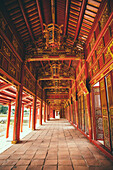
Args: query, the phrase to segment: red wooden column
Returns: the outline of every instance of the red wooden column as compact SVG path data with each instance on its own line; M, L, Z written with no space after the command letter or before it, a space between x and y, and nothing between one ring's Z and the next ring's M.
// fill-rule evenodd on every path
M87 102L88 114L88 118L89 122L88 120L89 128L89 137L90 143L92 138L92 134L91 121L91 117L90 104L90 94L87 94Z
M23 123L24 111L24 104L22 104L22 108L21 119L21 132L23 132Z
M69 114L70 110L70 105L68 105L68 121L70 121L70 112Z
M9 130L10 122L11 110L11 101L8 105L8 109L7 122L6 134L6 138L10 137L9 136Z
M37 114L38 110L36 106L36 113L35 124L37 124L37 116L38 112Z
M40 103L40 107L39 120L39 125L42 125L42 113L43 101L43 88L42 90L41 100Z
M46 120L48 120L48 106L46 102Z
M43 104L43 100L41 98L40 107L39 120L39 125L42 125L42 110Z
M29 117L29 129L31 126L31 107L30 105Z
M24 68L25 64L24 61L22 65L21 78L21 85L19 85L15 88L17 88L16 93L15 108L14 122L13 135L13 139L12 143L15 144L20 141L20 127L21 113L22 98L23 85L24 73Z
M90 103L90 93L89 93L86 95L87 99L87 103L88 113L88 117L89 131L89 137L90 143L92 138L92 133L91 120L91 116ZM88 77L88 69L86 61L85 63L85 70L86 80ZM89 89L88 88L88 90L89 90Z
M70 106L71 110L70 108L71 112L71 121L73 124L73 104L71 104Z
M23 89L21 85L21 87L19 86L17 87L16 96L15 107L14 122L13 135L13 139L12 143L15 144L18 142L19 142L20 138L20 127L21 113L21 109L22 95L22 89Z
M77 82L75 80L75 87L76 95L75 106L76 114L75 112L76 116L76 124L78 129L78 107L77 94Z
M46 102L44 105L44 122L46 122Z
M32 130L35 130L36 128L36 109L37 95L37 82L36 80L35 87L35 96L33 98L33 104L32 117Z
M35 130L36 128L36 103L37 97L36 94L33 98L33 105L32 118L32 130Z

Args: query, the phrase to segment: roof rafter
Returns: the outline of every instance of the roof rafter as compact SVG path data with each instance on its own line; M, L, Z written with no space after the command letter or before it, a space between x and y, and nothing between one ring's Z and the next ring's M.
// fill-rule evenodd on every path
M80 30L82 23L84 13L86 8L87 0L83 0L82 3L81 9L80 12L78 21L75 35L74 39L74 43L75 42L79 35Z
M34 44L36 44L35 41L34 37L32 32L27 18L25 13L23 5L22 0L18 0L22 13L27 27L32 40Z
M68 14L69 4L69 0L66 0L66 10L65 15L64 28L64 37L66 34L67 22Z
M43 30L44 32L43 21L41 11L40 7L39 0L36 0L36 2L38 10L40 23L41 24L42 34L44 34L44 33Z

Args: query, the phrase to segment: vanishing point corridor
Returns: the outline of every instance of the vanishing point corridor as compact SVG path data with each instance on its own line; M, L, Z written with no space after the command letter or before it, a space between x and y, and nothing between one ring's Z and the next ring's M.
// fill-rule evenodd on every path
M15 145L14 145L8 149L0 155L0 170L9 170L11 169L16 170L14 169L23 170L27 169L38 170L74 170L89 170L87 169L96 170L112 170L113 168L113 162L106 157L103 153L96 148L93 144L89 142L86 137L73 127L68 121L64 119L59 119L61 120L52 120L41 126L36 130L27 135L21 142Z

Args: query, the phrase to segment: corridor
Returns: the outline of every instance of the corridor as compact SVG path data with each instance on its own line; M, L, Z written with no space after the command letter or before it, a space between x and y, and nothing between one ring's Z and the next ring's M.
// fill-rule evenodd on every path
M59 120L52 120L41 126L35 131L33 131L26 136L19 144L16 144L12 146L0 155L0 170L7 170L11 169L16 170L14 169L23 170L27 169L30 170L58 170L74 170L72 169L79 170L85 170L89 169L94 170L112 170L113 168L113 162L111 161L104 155L91 143L85 138L83 134L82 134L71 125L70 124L67 120L63 119Z

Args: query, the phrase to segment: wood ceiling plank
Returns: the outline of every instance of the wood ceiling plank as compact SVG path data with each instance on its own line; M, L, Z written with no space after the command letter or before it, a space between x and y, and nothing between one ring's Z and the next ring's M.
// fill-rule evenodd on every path
M80 12L78 20L77 27L74 39L75 42L77 38L78 38L80 30L82 23L83 18L86 7L87 3L87 0L83 0L82 3Z

